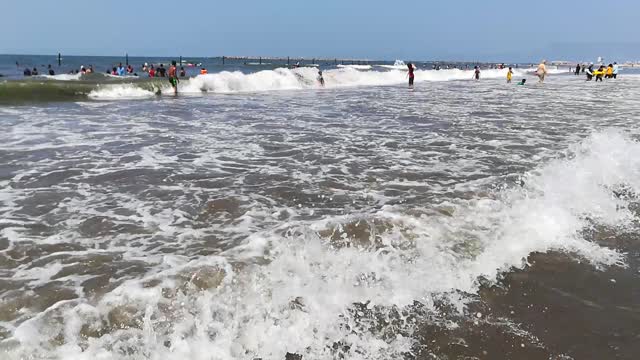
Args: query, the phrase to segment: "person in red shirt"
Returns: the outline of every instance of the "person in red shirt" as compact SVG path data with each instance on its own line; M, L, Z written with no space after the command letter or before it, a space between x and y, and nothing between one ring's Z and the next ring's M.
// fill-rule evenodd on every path
M151 78L155 77L155 70L153 66L154 65L151 65L148 72L150 78L151 76Z

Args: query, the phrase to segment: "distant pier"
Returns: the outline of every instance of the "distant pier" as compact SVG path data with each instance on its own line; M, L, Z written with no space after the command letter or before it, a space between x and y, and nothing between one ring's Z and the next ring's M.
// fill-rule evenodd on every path
M340 64L345 65L368 65L373 61L369 59L337 58L329 58L319 57L315 58L303 57L281 57L259 56L219 56L215 58L221 59L222 63L224 64L229 61L236 62L241 62L261 64L274 63L285 63L289 65L300 63L301 65L322 64L331 64L336 65Z

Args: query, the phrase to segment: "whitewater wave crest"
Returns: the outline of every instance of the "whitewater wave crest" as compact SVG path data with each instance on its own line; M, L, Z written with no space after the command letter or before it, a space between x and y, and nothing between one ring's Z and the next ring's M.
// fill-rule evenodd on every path
M621 186L635 192L640 191L640 144L615 130L597 133L568 149L565 156L548 162L523 176L523 186L510 187L495 193L464 200L452 200L420 215L411 215L400 205L386 205L375 213L353 214L314 221L287 223L281 227L252 234L245 243L215 256L208 256L195 260L167 254L145 278L125 281L96 303L69 301L59 303L42 314L19 325L13 333L21 348L8 352L10 359L37 352L65 359L119 359L123 353L152 359L179 358L198 359L284 359L287 352L296 352L310 359L378 359L399 358L412 346L411 331L414 323L411 317L392 318L393 310L419 304L436 312L435 299L448 294L461 308L465 305L460 293L475 293L479 287L479 278L494 282L500 273L524 266L527 256L533 252L560 251L574 254L596 265L624 265L624 255L585 239L581 231L596 223L614 227L626 226L635 220L624 197L612 195L612 189ZM402 324L405 336L384 337L384 327L392 322ZM370 229L358 239L352 236L357 225ZM54 346L57 334L64 334L65 346ZM103 334L99 337L83 338L82 331ZM114 323L127 325L109 328L105 325Z

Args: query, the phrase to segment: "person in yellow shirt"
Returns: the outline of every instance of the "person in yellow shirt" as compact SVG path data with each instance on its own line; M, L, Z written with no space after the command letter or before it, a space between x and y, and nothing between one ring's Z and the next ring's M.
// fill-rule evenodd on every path
M606 70L606 73L605 78L613 78L613 65L611 64L609 64Z
M513 72L512 67L509 67L509 69L507 75L507 83L511 83L512 79Z

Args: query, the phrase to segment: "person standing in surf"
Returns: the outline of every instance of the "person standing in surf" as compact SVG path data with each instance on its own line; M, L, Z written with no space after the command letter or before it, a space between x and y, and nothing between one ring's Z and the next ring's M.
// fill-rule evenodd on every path
M586 81L591 81L593 78L593 64L591 64L586 71Z
M480 70L479 66L475 66L474 69L474 75L473 77L477 82L480 78Z
M546 60L542 60L542 61L538 66L537 70L536 71L536 75L537 75L539 79L539 83L543 83L547 74L546 64Z
M409 62L407 65L408 69L409 87L412 88L413 88L414 84L414 80L415 76L414 72L415 68L412 63Z
M323 72L320 70L319 69L317 79L321 87L324 87L325 85L325 81L323 76Z
M509 67L507 75L507 83L511 83L512 81L513 72L512 67Z
M594 71L593 74L595 77L595 82L599 82L598 81L602 82L606 72L604 65L602 65L597 69L599 70Z
M171 65L169 69L168 74L169 81L171 84L174 90L174 94L176 95L178 94L178 90L177 88L179 80L177 76L177 62L174 60Z

